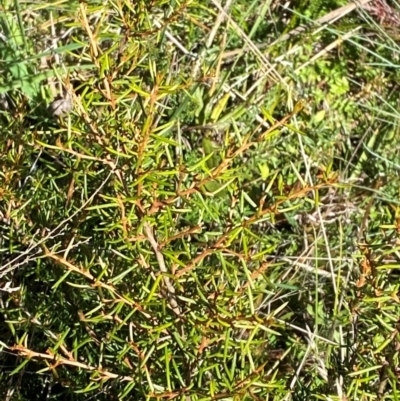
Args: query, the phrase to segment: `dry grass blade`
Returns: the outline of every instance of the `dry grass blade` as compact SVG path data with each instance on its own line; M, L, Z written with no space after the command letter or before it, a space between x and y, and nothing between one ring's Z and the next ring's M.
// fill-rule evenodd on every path
M361 8L371 2L373 0L359 0L347 4L336 9L317 19L315 22L316 25L332 24L336 21L345 16L359 7ZM257 44L255 45L259 50L276 45L277 44L283 42L304 32L307 30L307 26L300 26L283 35L274 41L270 43ZM224 52L222 57L225 59L229 59L233 57L241 54L245 52L251 51L251 46L246 46L240 49Z

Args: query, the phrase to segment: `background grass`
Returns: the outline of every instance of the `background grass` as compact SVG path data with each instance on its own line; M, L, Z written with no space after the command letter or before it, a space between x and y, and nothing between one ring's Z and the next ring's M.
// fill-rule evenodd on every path
M399 186L400 146L398 125L399 38L400 7L395 1L365 0L357 10L353 3L329 0L289 2L249 0L211 1L25 2L2 0L0 7L0 289L0 393L3 400L169 400L398 400L399 306Z

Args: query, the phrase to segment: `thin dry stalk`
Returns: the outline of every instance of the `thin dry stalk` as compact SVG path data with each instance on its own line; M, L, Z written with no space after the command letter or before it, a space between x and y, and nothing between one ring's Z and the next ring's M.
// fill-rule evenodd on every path
M163 275L163 280L168 292L167 297L168 302L171 308L176 315L180 317L182 316L182 312L180 308L176 299L176 292L171 280L167 275L168 274L168 270L165 264L164 257L160 251L160 248L154 236L153 231L149 223L145 223L144 228L147 238L151 245L156 256L160 270Z

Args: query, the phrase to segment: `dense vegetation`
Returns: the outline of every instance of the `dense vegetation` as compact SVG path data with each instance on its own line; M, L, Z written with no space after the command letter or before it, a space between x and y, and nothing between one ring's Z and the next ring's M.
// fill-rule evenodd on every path
M296 1L260 0L194 1L157 0L101 2L53 2L1 0L0 9L0 400L314 400L399 400L400 308L398 270L400 266L400 170L399 102L400 6L392 0L362 0L359 7L342 0Z

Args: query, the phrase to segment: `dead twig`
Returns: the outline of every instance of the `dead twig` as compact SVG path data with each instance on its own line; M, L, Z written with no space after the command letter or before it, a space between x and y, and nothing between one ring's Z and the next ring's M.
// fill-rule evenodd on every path
M177 316L181 317L182 313L181 309L178 304L176 298L176 292L171 280L167 275L168 274L168 270L165 264L164 258L162 253L160 252L160 248L154 236L153 231L149 223L145 223L144 228L146 236L152 247L157 259L160 270L163 275L163 281L167 290L167 299L170 306L173 311Z

